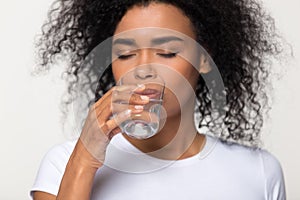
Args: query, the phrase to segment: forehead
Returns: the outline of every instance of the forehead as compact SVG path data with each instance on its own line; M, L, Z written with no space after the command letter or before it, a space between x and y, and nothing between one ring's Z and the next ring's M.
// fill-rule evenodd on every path
M189 18L184 15L183 11L176 7L172 5L163 3L150 3L147 7L141 6L135 6L128 10L120 21L115 30L114 35L134 29L140 29L148 27L154 27L172 30L181 33L190 37L194 39L196 38L194 33L193 26L190 21ZM158 32L155 33L158 34Z
M170 29L154 27L143 27L145 28L141 28L133 29L116 34L113 37L113 46L123 45L135 47L141 47L145 48L148 47L153 47L162 45L167 44L188 45L195 42L193 39L186 35L180 32Z

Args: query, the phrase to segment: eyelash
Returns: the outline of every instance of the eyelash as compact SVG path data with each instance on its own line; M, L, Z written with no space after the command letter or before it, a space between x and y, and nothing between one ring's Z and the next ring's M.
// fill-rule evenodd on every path
M125 60L132 56L133 55L118 55L118 59Z
M177 57L175 56L179 53L170 53L166 54L157 54L159 55L166 58L170 58Z
M177 57L175 56L179 53L173 53L163 54L159 53L157 54L165 58L170 58ZM118 55L118 59L124 60L128 59L135 54L131 54L129 55Z

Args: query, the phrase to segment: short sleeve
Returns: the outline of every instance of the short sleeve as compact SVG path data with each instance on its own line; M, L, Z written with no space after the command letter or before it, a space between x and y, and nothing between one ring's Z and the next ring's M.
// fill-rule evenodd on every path
M35 181L30 191L30 197L31 199L34 197L32 196L34 191L41 191L49 193L55 195L57 195L62 178L68 161L71 154L74 148L76 141L70 141L53 147L46 153L41 162L38 172L36 176Z
M285 184L283 172L280 162L272 154L265 150L263 150L261 154L262 161L263 165L263 169L265 178L265 190L266 200L286 200L286 197Z

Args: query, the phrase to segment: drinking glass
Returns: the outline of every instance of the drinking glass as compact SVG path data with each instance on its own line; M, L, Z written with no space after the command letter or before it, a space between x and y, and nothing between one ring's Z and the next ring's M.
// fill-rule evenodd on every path
M120 111L129 108L129 99L132 94L136 94L150 97L149 98L149 103L143 106L144 107L142 112L136 113L132 112L129 118L118 125L124 133L131 137L139 139L146 139L153 136L158 132L160 127L162 106L165 84L164 80L154 71L149 69L145 67L132 70L128 72L122 77L118 83L118 85L136 85L137 87L142 84L146 87L141 91L129 91L129 98L125 100L113 103L114 110Z

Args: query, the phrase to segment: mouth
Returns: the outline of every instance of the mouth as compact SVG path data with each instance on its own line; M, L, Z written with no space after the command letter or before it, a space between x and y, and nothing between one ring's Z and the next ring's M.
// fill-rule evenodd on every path
M161 97L162 93L163 92L157 91L159 90L153 89L148 88L140 92L136 92L136 94L143 95L143 96L147 96L151 99L159 99Z

